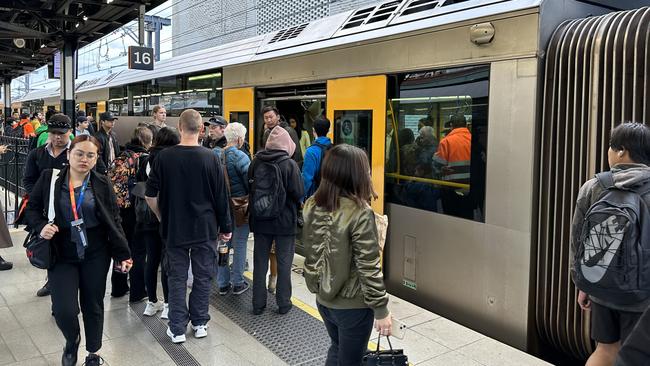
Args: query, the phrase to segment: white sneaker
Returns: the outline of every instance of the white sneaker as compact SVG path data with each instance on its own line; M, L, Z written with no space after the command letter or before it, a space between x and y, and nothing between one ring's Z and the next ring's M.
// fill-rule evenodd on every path
M192 325L192 328L195 332L195 337L198 338L202 338L207 336L207 331L208 325L206 324L204 325L200 325L196 326Z
M163 308L161 314L161 319L168 319L169 308L168 303L164 303Z
M168 326L166 334L170 337L172 342L176 344L185 342L186 341L186 337L185 334L179 335L174 335L169 327Z
M143 313L146 316L154 316L157 312L162 311L164 307L162 302L159 301L154 303L155 302L147 301L147 304L145 309Z

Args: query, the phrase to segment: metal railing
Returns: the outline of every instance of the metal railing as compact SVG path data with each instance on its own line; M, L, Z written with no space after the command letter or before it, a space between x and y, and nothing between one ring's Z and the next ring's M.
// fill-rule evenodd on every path
M4 145L8 147L6 153L0 155L0 201L5 219L8 225L14 222L16 217L21 199L25 192L22 181L26 161L30 146L30 139L5 136L0 136L0 145Z

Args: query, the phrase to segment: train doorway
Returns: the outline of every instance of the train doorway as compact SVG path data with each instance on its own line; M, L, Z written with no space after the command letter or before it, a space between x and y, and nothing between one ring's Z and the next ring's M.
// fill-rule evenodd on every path
M312 85L306 85L277 88L261 89L256 89L256 98L257 110L261 112L262 109L267 106L275 106L279 111L282 120L293 125L301 141L301 148L303 155L306 147L310 145L313 140L313 123L316 118L325 115L326 107L326 84L314 84ZM259 112L255 119L254 148L256 152L263 147L262 143L264 132L264 128L263 115Z

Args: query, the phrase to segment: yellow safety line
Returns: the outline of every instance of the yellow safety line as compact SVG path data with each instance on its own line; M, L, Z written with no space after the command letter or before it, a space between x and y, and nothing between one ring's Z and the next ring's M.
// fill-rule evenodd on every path
M468 184L457 183L448 181L431 179L427 178L409 176L393 173L386 173L385 175L388 177L418 182L434 184L435 185L447 186L457 188L470 189L470 185Z
M319 313L317 309L302 301L292 296L291 300L294 305L320 321L323 322L322 318ZM377 344L372 341L368 341L368 349L373 351L377 349ZM245 277L252 281L253 279L253 274L249 271L245 271L244 274ZM384 347L380 347L380 350L384 350ZM412 365L409 361L409 365L413 366Z

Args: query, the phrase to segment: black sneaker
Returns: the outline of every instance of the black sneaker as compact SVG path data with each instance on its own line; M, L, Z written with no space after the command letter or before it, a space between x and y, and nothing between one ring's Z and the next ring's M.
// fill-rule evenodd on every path
M292 306L293 305L289 305L287 306L283 306L278 308L278 313L282 315L286 314L291 310Z
M64 352L62 356L62 365L65 366L76 366L78 357L77 356L79 346L81 339L80 335L77 340L74 344L69 347L66 345L65 349L64 347Z
M97 366L105 364L103 358L96 354L89 354L86 358L84 363L83 366Z
M264 312L265 308L266 307L261 307L263 308L254 308L253 310L253 314L256 315L260 315Z
M5 260L0 255L0 271L4 271L9 270L13 268L13 263Z
M230 290L232 286L231 284L226 285L228 286L221 287L219 288L218 293L219 295L223 296L227 295Z
M41 297L49 296L50 295L49 282L46 282L43 286L43 287L38 290L36 294L36 296Z
M233 287L233 294L235 295L239 295L247 291L250 287L249 283L245 281L241 285L237 285Z

